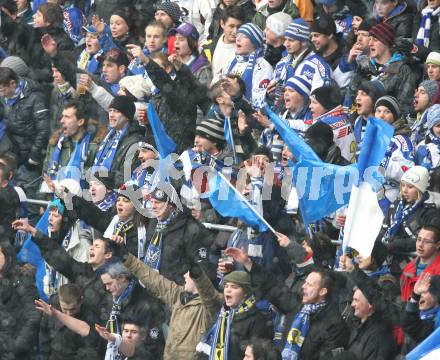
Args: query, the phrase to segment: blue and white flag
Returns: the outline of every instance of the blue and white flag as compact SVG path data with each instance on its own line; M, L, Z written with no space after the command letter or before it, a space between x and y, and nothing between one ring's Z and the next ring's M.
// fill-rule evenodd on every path
M435 360L440 359L440 327L428 336L428 337L409 353L406 357L407 360Z
M311 224L333 213L341 207L348 204L349 200L351 187L356 174L356 169L355 165L341 166L326 163L321 160L312 149L294 130L274 113L270 108L266 107L265 109L270 119L283 140L292 152L296 162L292 170L292 174L293 184L298 195L300 211L305 224Z
M168 155L172 153L176 150L177 146L173 139L168 135L163 124L162 123L155 109L153 104L150 102L148 105L148 117L149 121L153 134L156 143L156 147L159 153L161 159L165 159Z
M369 117L357 165L359 173L359 180L353 186L349 203L344 231L343 249L349 247L355 249L364 257L370 256L377 236L381 228L383 222L384 216L379 204L377 196L378 186L384 183L383 175L379 171L379 166L384 156L394 131L393 127L382 120Z

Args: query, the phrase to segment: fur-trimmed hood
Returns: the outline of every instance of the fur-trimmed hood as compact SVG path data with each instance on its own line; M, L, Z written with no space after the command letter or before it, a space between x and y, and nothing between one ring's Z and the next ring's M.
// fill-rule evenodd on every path
M107 129L102 123L95 120L90 119L87 127L87 131L92 134L92 141L90 142L94 143L99 144L105 137L108 131ZM50 138L49 143L51 145L56 145L61 135L62 131L61 127L55 131Z

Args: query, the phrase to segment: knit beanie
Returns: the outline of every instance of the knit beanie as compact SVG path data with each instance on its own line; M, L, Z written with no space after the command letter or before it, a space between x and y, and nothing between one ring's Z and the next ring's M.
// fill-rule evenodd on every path
M196 127L196 131L195 134L207 139L215 143L225 142L224 131L224 124L222 120L212 118L202 120Z
M439 303L440 305L440 275L432 275L430 281L430 285L428 290L430 294L434 297L438 305Z
M174 2L169 1L165 1L158 5L157 4L156 10L160 10L163 11L168 14L175 24L179 24L181 22L182 12L178 4Z
M342 104L342 99L343 101L342 95L338 86L334 84L335 85L325 85L312 91L311 95L328 111L329 111Z
M298 18L293 21L288 27L285 32L284 36L289 39L296 40L298 40L302 42L308 41L310 37L310 29L308 24L304 19L300 18Z
M260 48L262 47L264 43L262 30L256 25L252 23L247 23L243 25L238 29L237 34L241 33L247 36L251 41L254 44L255 48Z
M1 67L5 67L9 68L15 72L19 77L25 77L29 74L30 70L30 69L26 64L20 57L14 56L9 56L5 58L4 58L0 65Z
M49 209L54 209L58 210L58 213L62 215L63 215L65 211L65 207L62 201L58 198L54 200L48 205Z
M429 131L436 125L440 123L440 106L439 104L435 104L428 108L427 113L427 127Z
M374 19L363 19L358 28L358 31L365 31L369 32L373 26L377 24L377 21Z
M419 86L423 87L425 90L428 96L429 100L431 104L434 103L435 98L438 97L439 84L437 81L433 80L424 80Z
M131 76L125 76L119 81L119 85L127 89L129 93L139 100L140 99L151 94L151 90L152 84L151 80L147 80L141 75L135 75Z
M407 170L402 176L401 180L414 186L423 193L427 190L429 183L429 175L428 171L425 167L416 165Z
M336 34L337 32L336 25L333 18L330 16L325 14L316 19L313 24L310 30L311 33L314 32L322 34L328 35Z
M272 153L268 147L264 146L259 146L252 154L253 156L260 155L266 156L269 160L271 163L273 160L273 158Z
M378 99L386 94L386 91L383 84L380 80L373 80L371 81L366 81L362 82L358 88L358 90L365 91L363 92L367 93L372 100L372 103L375 104L375 103Z
M278 12L269 16L266 21L266 28L267 28L273 32L277 37L281 37L285 35L284 34L289 25L292 21L292 19L290 15L286 13L282 12Z
M131 8L127 7L119 7L121 8L116 8L116 9L112 11L111 15L116 15L122 18L127 24L130 30L131 26L132 28L134 16L134 12Z
M113 108L114 109L120 111L123 115L127 117L129 121L133 120L136 110L134 103L133 103L129 97L125 96L115 96L111 102L109 106L109 109Z
M395 31L393 27L387 23L386 22L382 22L370 28L370 35L372 36L387 46L390 47L394 45L395 35Z
M311 90L311 83L298 76L293 76L287 80L285 86L286 88L290 88L294 90L300 94L303 97L307 99L309 98Z
M224 276L224 284L229 283L233 283L238 285L243 288L243 289L247 295L252 295L251 280L250 276L247 272L243 271L233 271Z
M130 200L131 200L129 194L130 193L135 192L140 189L140 187L130 181L121 185L120 186L117 191L117 197L124 197Z
M394 117L394 121L398 120L400 118L401 114L400 106L396 98L388 95L380 97L376 102L375 105L375 110L380 106L384 106L389 109L392 113Z
M425 62L427 64L432 64L440 66L440 53L438 52L430 52Z
M93 174L93 177L96 179L91 178L89 181L89 183L95 179L101 183L109 190L113 190L115 187L114 181L113 180L113 176L106 176L102 176L98 173L100 172L97 172Z

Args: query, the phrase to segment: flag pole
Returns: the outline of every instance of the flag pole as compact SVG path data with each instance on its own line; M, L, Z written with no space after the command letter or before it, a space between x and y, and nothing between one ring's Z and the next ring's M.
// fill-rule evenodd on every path
M229 115L226 119L228 127L229 135L230 133L232 151L233 153L234 165L237 165L238 163L238 161L236 153L235 145L232 131L231 122L230 116Z
M245 202L245 203L254 213L268 228L276 237L276 232L274 229L264 218L244 196L239 192L221 172L218 172L219 175L238 196L241 200Z

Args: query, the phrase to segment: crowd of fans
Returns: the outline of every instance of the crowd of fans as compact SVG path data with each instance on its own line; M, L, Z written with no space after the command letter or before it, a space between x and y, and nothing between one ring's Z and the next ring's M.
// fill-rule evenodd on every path
M100 0L56 1L1 0L0 31L0 359L10 360L137 359L282 360L344 359L373 360L402 358L440 327L440 0ZM292 167L297 161L272 122L267 109L275 113L306 142L324 163L344 166L357 163L370 117L392 125L395 131L380 165L385 179L377 195L385 219L370 256L362 257L355 249L342 249L346 206L312 224L304 224L292 178ZM227 218L204 196L212 185L208 175L196 170L202 166L216 172L229 171L231 181L271 228L264 232L241 216ZM175 144L167 153L163 148Z

